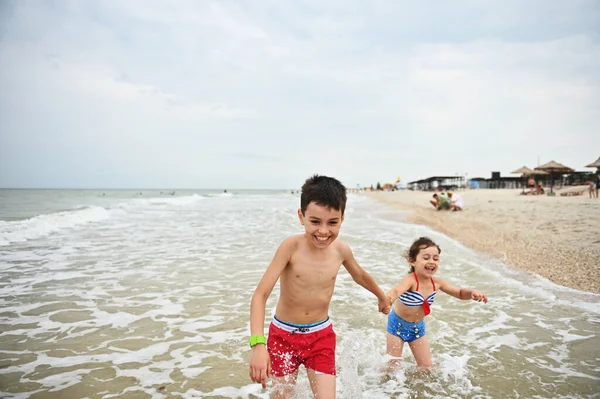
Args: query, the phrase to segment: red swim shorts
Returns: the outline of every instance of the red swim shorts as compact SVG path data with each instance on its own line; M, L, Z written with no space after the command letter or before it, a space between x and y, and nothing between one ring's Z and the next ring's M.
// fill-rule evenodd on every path
M284 322L275 318L270 324L267 344L271 365L272 376L279 377L294 374L302 363L307 368L323 374L336 375L335 360L336 335L329 317L321 322L308 325L299 325Z

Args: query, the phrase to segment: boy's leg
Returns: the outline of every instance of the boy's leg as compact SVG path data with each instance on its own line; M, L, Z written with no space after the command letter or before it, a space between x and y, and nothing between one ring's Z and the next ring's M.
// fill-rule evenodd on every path
M272 399L286 399L292 397L292 392L296 382L298 372L297 369L295 373L280 377L272 377L273 385L271 396Z
M319 373L314 370L307 368L307 373L308 377L311 387L315 399L334 399L336 391L336 376L334 375Z
M307 336L311 341L307 346L304 363L315 399L335 399L336 381L335 349L336 347L336 335L331 324L327 328L314 332Z
M390 371L400 365L401 358L404 342L401 338L393 335L388 332L386 335L386 346L387 354L394 357L394 359L390 359L388 363L388 367Z
M411 342L410 341L409 345L417 364L418 368L422 370L428 371L432 364L429 344L428 341L427 336L423 336Z

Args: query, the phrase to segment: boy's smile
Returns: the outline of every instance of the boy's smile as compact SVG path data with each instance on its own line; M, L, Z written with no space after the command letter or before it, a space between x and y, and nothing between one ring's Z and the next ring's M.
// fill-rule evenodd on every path
M311 202L308 205L304 216L299 209L298 213L301 224L304 225L306 237L318 248L325 248L331 244L338 236L343 218L341 211L330 208Z

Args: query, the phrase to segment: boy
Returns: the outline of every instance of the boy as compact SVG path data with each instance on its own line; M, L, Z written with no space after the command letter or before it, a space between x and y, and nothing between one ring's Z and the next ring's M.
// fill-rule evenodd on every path
M343 220L346 202L346 188L335 178L315 175L304 182L301 193L301 207L298 211L299 220L306 233L288 237L280 245L257 287L251 300L250 324L251 332L250 343L252 350L249 373L252 381L261 383L266 388L266 378L273 376L275 398L286 398L290 396L292 386L295 382L300 364L305 365L313 394L320 399L335 398L336 381L335 356L336 336L328 316L328 310L340 264L344 266L356 282L377 296L379 309L384 314L390 313L391 301L368 273L359 266L347 244L337 239ZM280 293L275 316L269 327L268 343L263 335L266 301L278 279L280 279Z

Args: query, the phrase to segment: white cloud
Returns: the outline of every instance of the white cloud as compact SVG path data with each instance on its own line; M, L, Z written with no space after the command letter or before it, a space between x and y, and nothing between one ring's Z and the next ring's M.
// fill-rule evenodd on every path
M157 1L18 3L4 12L5 29L0 44L0 186L63 186L72 184L125 186L198 186L295 187L313 172L332 173L351 185L401 177L410 180L436 174L489 175L490 170L510 171L521 165L553 159L579 169L598 156L600 116L600 44L599 39L600 7L593 1L558 3L512 1L483 6L474 0L435 7L413 2L290 2L266 1L257 3L176 1L168 4ZM43 175L28 166L31 162L46 162Z

